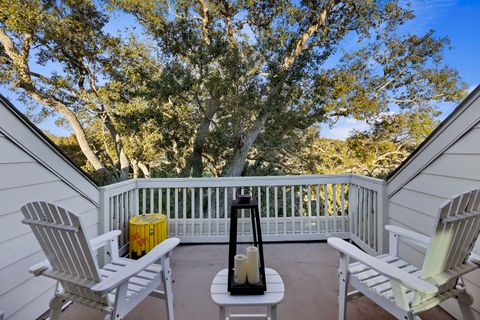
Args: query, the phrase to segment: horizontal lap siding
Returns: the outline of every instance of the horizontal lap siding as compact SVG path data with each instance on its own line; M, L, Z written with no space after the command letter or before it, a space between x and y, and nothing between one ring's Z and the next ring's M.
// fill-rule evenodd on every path
M22 215L19 209L24 204L31 201L40 200L51 202L64 207L73 212L79 214L86 229L87 236L91 238L98 234L98 196L93 201L85 196L98 193L98 189L89 182L84 182L85 178L68 164L50 168L46 167L4 134L0 133L0 263L0 309L5 312L6 319L35 319L48 309L48 302L52 295L54 287L54 281L44 277L33 277L28 271L29 267L45 258L43 253L36 239L28 226L21 224ZM49 161L59 157L53 152L43 157ZM83 193L78 192L77 181L70 181L76 176ZM0 129L2 129L2 112L6 112L0 107ZM66 181L62 173L68 174L70 180ZM34 135L27 138L32 140ZM51 150L47 148L37 150Z
M389 223L410 229L431 236L434 230L434 223L438 207L447 200L455 195L480 186L480 127L477 125L446 150L440 156L394 194L389 197ZM465 276L468 290L475 298L474 309L480 313L480 271L475 271ZM417 265L421 265L424 257L424 250L402 242L399 249L402 257ZM448 302L443 306L455 316L459 315L456 304ZM479 239L476 246L480 245Z

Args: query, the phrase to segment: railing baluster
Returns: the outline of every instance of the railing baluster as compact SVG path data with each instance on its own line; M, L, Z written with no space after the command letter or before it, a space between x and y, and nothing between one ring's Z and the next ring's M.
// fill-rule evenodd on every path
M317 229L317 233L319 233L321 232L320 225L320 185L317 184L316 187L316 219Z
M311 185L309 185L307 186L307 190L308 212L308 229L309 233L312 233L312 226L311 228L312 220L312 208L311 204L312 198L311 189Z
M203 231L203 223L204 225L203 216L203 189L201 186L199 189L199 213L200 231L200 236L204 236Z
M150 188L150 213L153 213L154 211L154 189L152 188Z
M282 186L283 196L283 220L284 234L287 234L287 226L286 228L287 222L287 208L286 191L286 187L284 186Z
M163 209L163 190L161 187L158 192L159 192L159 213L163 213L164 212Z
M211 236L212 234L212 216L211 199L211 189L209 186L207 189L208 194L207 196L208 206L207 204L208 215L208 235Z
M328 219L329 215L328 210L328 203L329 199L328 188L328 184L325 184L323 185L324 189L324 211L325 229L325 233L329 234L328 233L330 232Z
M355 213L355 210L356 202L354 194L355 192L356 186L352 184L349 184L348 187L348 223L350 234L351 232L354 236L355 235L353 221Z
M110 230L114 230L115 226L114 225L114 210L115 208L113 204L114 204L114 196L113 196L109 198L109 216L110 214L109 221L109 228Z
M304 221L303 202L303 187L301 184L299 187L299 209L300 227L300 234L303 234L304 232Z
M368 202L368 190L364 189L363 194L364 199L363 200L363 211L362 209L363 217L363 234L362 241L366 242L367 230L367 218L368 214L367 210Z
M174 191L174 208L175 230L174 228L175 236L178 236L179 232L178 230L179 214L179 208L178 203L179 199L178 194L178 188L175 188Z
M123 199L124 195L123 193L119 195L118 207L119 209L119 230L124 230L124 216ZM120 241L122 246L126 243L125 238L123 233L121 237L120 236Z
M191 189L191 218L192 232L192 236L194 236L196 235L195 230L196 226L195 225L195 214L196 216L195 209L195 189L193 186Z
M293 234L297 233L295 231L295 188L292 184L291 189L291 218L292 230L292 234Z
M142 213L145 214L147 213L146 206L146 189L144 189L146 188L142 189Z
M224 229L225 227L224 234L227 235L228 233L228 189L226 186L224 189Z
M341 208L342 226L342 232L346 232L345 223L345 186L342 182L341 187Z
M139 214L140 213L139 206L140 199L139 196L139 189L137 188L135 188L134 199L134 214L135 216Z
M216 189L215 187L215 195L216 209L215 213L216 227L216 232L217 236L220 235L219 226L220 228L220 194L218 186Z
M266 186L265 193L266 191L266 218L265 218L267 225L267 234L270 234L270 191L269 186Z
M276 185L274 188L274 201L275 225L275 234L279 234L278 227L278 188Z
M129 221L132 215L132 209L131 211L132 203L132 191L130 190L131 191L127 191L127 203L126 207L127 213L127 221ZM123 231L121 232L126 234L127 241L129 241L129 227L127 224L126 230L121 230Z
M169 221L171 221L171 217L172 218L170 214L171 205L170 198L170 188L167 188L166 191L166 206L167 224L167 230L168 228L167 234L170 234L170 225Z
M371 240L372 234L372 226L373 220L371 214L372 216L372 201L373 199L372 192L370 189L368 192L367 205L368 203L367 210L367 222L368 226L367 235L367 240L366 242L370 247L372 243L372 238Z
M338 218L337 209L337 203L336 198L337 190L337 186L336 184L332 184L332 200L333 204L332 208L333 212L333 217L334 219L333 224L334 232L337 232L337 216Z
M262 203L262 196L261 187L259 187L257 188L258 202L260 218L262 218L263 214ZM251 228L250 233L253 233L253 231Z
M185 236L186 236L187 232L186 227L187 229L187 190L186 188L182 188L183 202L182 200L183 213L182 211L183 225L183 230L182 235Z
M377 198L377 192L373 192L373 216L374 220L373 231L373 243L372 248L376 251L378 250L377 231L377 216L378 212L377 207L378 209Z
M362 187L358 187L358 207L357 220L355 223L357 227L357 236L360 240L361 238L362 230L362 226L363 206L363 189Z

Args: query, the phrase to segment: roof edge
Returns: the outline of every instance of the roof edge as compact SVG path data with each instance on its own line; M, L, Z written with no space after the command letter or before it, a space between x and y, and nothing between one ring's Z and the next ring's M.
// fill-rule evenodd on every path
M12 114L13 114L20 120L48 146L67 163L75 170L90 182L94 186L98 189L99 187L89 174L75 164L52 140L40 129L31 121L7 99L4 95L0 94L0 102L2 102Z
M449 115L433 130L430 134L398 167L388 174L385 179L388 183L395 178L398 174L420 154L420 152L424 150L436 136L442 132L461 112L467 106L469 101L474 97L480 93L480 85L477 85L477 87L469 93ZM436 157L432 158L432 162L433 161ZM455 141L458 140L458 136Z

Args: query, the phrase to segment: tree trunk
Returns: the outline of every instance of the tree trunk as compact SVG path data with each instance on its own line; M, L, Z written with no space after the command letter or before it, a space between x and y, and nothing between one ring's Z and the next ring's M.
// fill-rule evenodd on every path
M150 171L148 167L143 163L140 161L138 161L138 166L142 172L145 178L150 178Z
M181 175L185 177L191 176L196 177L202 177L204 169L202 160L203 156L203 150L212 120L214 116L220 107L218 102L210 99L207 103L207 107L205 111L204 117L197 130L193 146L193 150L188 159L185 167Z
M317 32L319 28L325 24L329 11L335 6L338 0L329 0L318 14L313 23L296 39L293 42L292 50L283 57L279 72L276 77L275 83L272 88L259 114L250 128L242 134L231 158L222 171L222 176L240 176L245 166L249 150L255 141L263 128L271 113L273 107L277 105L278 98L290 71L295 62L304 50L309 39Z
M84 129L82 125L76 116L74 112L70 110L67 106L55 99L41 95L33 88L29 86L22 87L33 99L42 104L46 105L50 107L61 114L67 119L73 130L78 143L81 150L89 162L97 172L103 175L107 175L107 170L97 156L90 146Z
M59 100L46 95L36 89L31 79L28 64L28 59L32 37L32 34L25 34L22 45L22 52L18 51L13 41L1 27L0 29L0 44L2 44L6 54L9 56L12 62L19 71L19 78L14 85L24 90L35 100L40 103L49 107L63 115L71 125L80 148L87 160L99 174L108 177L108 172L95 153L90 146L84 129L74 112L67 107L64 103Z
M133 178L138 178L140 170L139 171L138 161L136 159L132 159L132 164L133 174Z
M129 179L130 162L126 154L121 138L112 121L109 115L105 113L105 117L103 118L103 122L105 126L109 132L111 136L114 141L116 153L119 160L120 166L120 171L119 180L122 181Z
M246 160L250 149L257 138L261 131L264 127L269 115L267 108L263 108L250 129L246 132L242 134L231 158L222 171L222 176L240 176L245 166Z

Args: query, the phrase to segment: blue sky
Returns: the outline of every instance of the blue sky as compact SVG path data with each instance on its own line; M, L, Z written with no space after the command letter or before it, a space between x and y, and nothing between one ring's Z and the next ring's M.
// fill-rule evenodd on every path
M438 36L449 36L453 48L445 53L445 61L448 65L457 69L460 75L468 85L471 90L480 84L480 61L479 57L480 49L480 37L478 33L480 29L480 0L418 0L412 2L416 18L407 24L404 31L418 34L422 34L431 29L435 29ZM367 124L361 121L356 121L352 119L341 119L332 128L324 124L321 129L321 136L338 139L345 139L353 129L363 130L368 128ZM56 117L52 116L37 125L43 130L59 135L69 135L69 128L55 126ZM113 32L124 27L132 22L131 18L124 15L118 15L108 24L108 31ZM0 92L12 101L16 107L24 112L25 108L22 102L18 101L17 96L6 88L0 86ZM445 117L455 108L455 104L443 104L439 106L443 113L441 118Z

